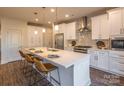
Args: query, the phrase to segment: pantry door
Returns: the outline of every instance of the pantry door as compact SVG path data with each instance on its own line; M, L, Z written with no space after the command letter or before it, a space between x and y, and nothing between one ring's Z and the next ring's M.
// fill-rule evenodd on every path
M6 39L6 48L7 58L8 62L15 61L15 60L19 60L20 58L19 52L18 52L21 47L22 44L21 39L21 31L17 29L9 29L7 30Z

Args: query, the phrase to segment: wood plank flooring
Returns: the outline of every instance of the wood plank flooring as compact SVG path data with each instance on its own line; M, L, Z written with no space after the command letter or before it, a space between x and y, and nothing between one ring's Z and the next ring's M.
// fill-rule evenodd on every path
M37 73L37 78L41 78L41 77L31 66L29 67L33 70L33 74L34 74L33 76L32 74L30 79L26 77L25 76L22 70L23 65L24 67L24 62L14 61L16 62L12 62L7 64L0 65L0 86L27 86L32 84L32 82L34 82L36 78L33 77L36 77L35 75L35 73L36 75ZM96 69L90 68L90 74L92 83L91 86L123 86L124 84L124 77L120 77L106 72L101 71ZM53 84L50 84L45 78L44 80L40 80L39 82L34 85L38 86L36 85L43 86L50 86ZM26 66L28 66L27 64Z

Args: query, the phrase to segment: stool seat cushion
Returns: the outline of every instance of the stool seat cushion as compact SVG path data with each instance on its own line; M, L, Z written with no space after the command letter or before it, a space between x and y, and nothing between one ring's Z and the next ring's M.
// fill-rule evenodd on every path
M49 63L43 63L46 68L48 71L48 72L53 70L57 69L57 67Z

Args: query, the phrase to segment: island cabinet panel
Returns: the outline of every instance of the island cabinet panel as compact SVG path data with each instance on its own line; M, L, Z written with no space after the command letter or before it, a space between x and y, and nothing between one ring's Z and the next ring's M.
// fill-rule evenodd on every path
M78 86L81 85L79 86L84 85L90 85L91 84L90 77L90 70L89 66L90 64L89 60L86 60L90 58L90 56L86 58L85 61L79 64L76 64L74 67L74 73L73 71L74 77L73 79L74 83L73 81L74 86Z

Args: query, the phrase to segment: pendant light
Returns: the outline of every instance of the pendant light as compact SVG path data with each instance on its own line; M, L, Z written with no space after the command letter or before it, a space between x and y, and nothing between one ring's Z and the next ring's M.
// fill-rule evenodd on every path
M53 26L55 27L55 31L58 31L59 30L59 26L57 25ZM58 21L57 16L58 16L57 13L57 6L56 9L56 25L57 23L57 19Z
M44 6L43 9L43 19L44 21L43 21L45 25L45 8ZM45 33L46 31L45 27L43 27L42 32Z

